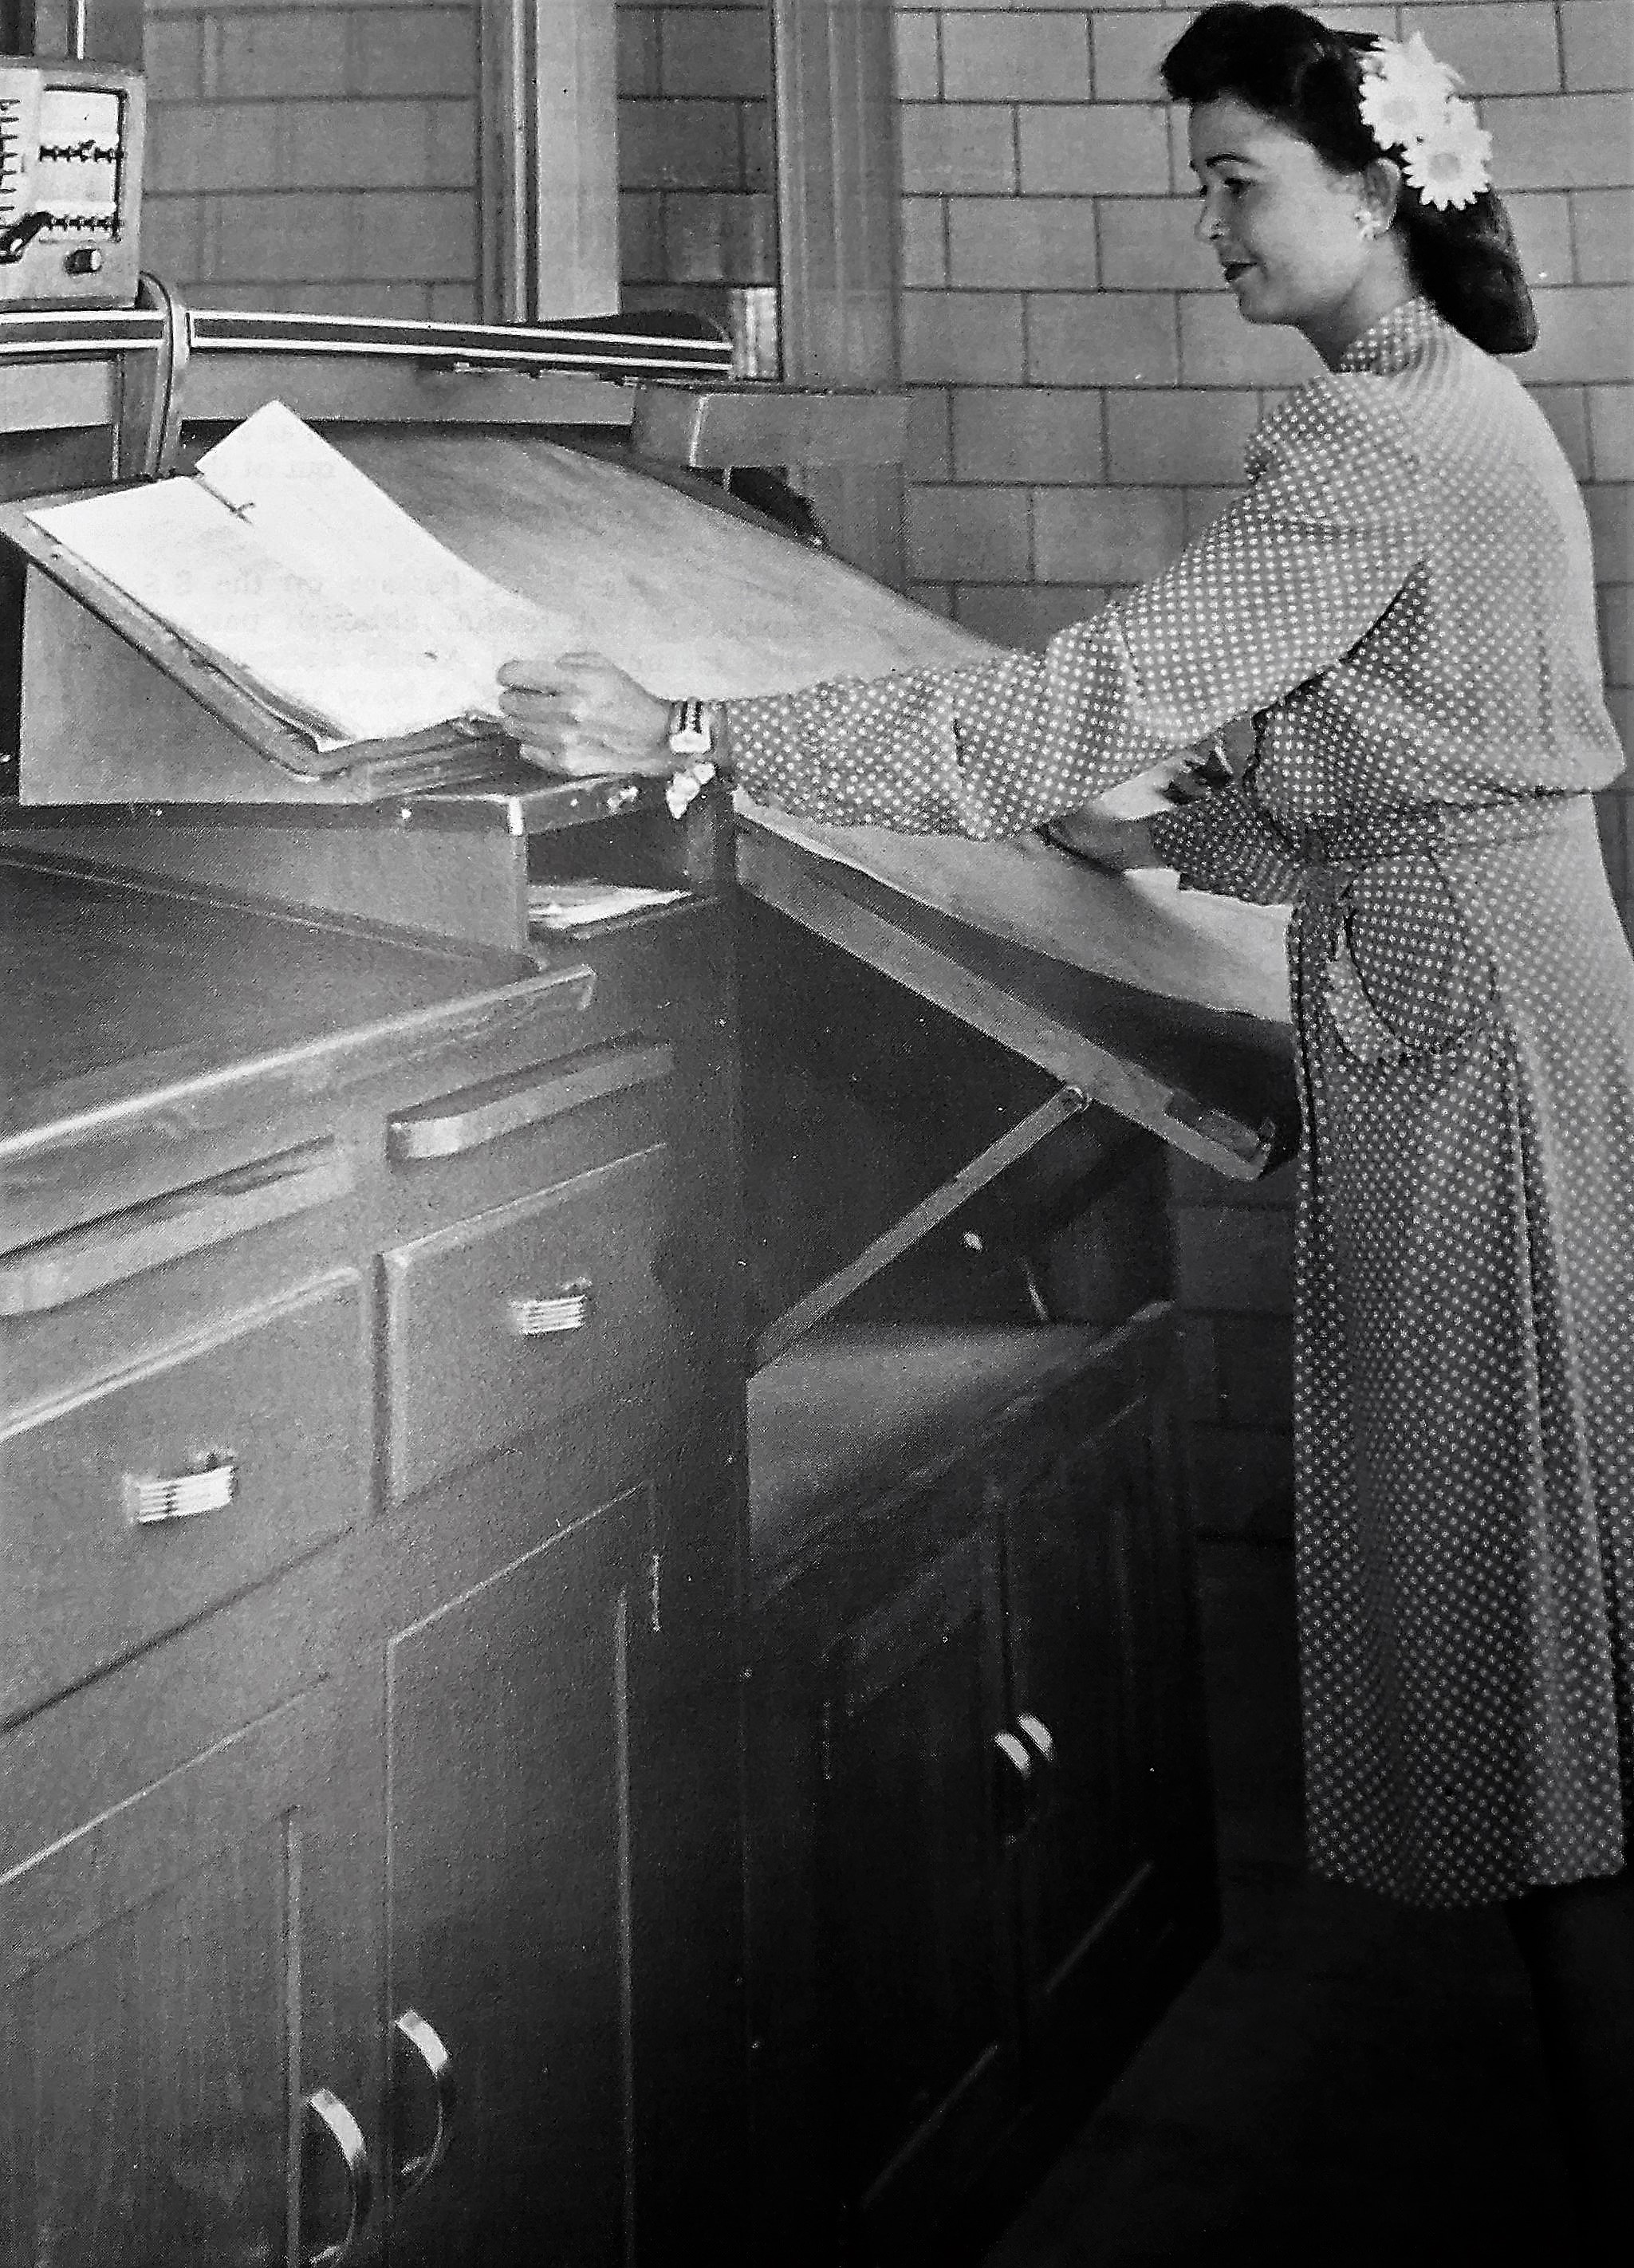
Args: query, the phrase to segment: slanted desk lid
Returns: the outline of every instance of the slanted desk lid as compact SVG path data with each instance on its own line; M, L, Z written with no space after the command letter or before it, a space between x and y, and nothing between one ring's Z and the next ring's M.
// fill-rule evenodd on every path
M752 893L1176 1145L1238 1175L1257 1174L1290 1146L1294 1115L1282 914L1179 889L1169 876L1108 877L1014 846L811 827L740 800L740 877ZM519 437L378 433L336 437L353 460L455 550L563 618L563 644L600 646L657 691L718 697L793 689L818 679L979 662L995 649L831 558L624 465Z

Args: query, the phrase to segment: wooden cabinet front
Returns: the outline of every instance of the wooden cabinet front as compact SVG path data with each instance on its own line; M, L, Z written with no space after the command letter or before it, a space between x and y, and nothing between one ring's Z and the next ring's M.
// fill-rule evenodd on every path
M668 1151L658 1144L395 1248L385 1256L391 1493L403 1498L492 1450L596 1403L628 1402L625 1423L638 1424L646 1395L661 1432L669 1374L665 1300L654 1275L673 1199Z
M390 1638L386 1654L387 1996L392 2025L391 2257L394 2265L535 2257L607 2268L635 2259L633 1975L629 1771L630 1655L648 1634L644 1543L652 1530L648 1494L640 1490L569 1526ZM407 2011L431 2025L448 2072L439 2087L438 2046L401 2029Z
M1016 1815L992 1741L1005 1715L1004 1643L996 1537L976 1534L953 1546L862 1622L835 1652L822 1702L821 1933L832 2023L830 2073L846 2194L864 2222L905 2188L934 2198L958 2188L961 2167L1017 2104L1021 2087L1021 2044L1014 1927Z
M210 1027L209 962L188 958L189 895L175 891L164 972L196 977L203 1038L180 1062L200 1092L114 1064L117 1107L75 1117L86 1079L0 1141L0 1182L28 1200L0 1226L0 1529L13 1580L0 1614L0 2268L272 2268L548 2258L578 2268L661 2263L708 2221L729 2255L743 2119L739 1607L744 1539L727 949L719 910L695 904L571 955L558 972L338 926L321 1015L344 1006L349 958L367 961L367 1020L355 1059L327 1032L309 1060ZM606 962L594 1032L563 1012L592 998ZM396 982L412 1014L378 1013Z
M1047 1441L1034 1470L1019 1473L1003 1504L1013 1721L1032 1754L1034 1793L1028 1826L1023 1934L1030 2060L1040 2081L1057 2080L1065 2066L1083 2064L1086 2034L1122 2030L1121 2003L1137 1999L1142 1977L1164 1934L1174 1926L1174 1896L1201 1869L1206 1911L1208 1796L1200 1761L1181 1504L1174 1469L1175 1427L1159 1348L1150 1347L1122 1373L1111 1410L1086 1435Z
M0 1717L16 1714L141 1648L331 1540L362 1514L367 1482L368 1376L364 1285L354 1268L212 1323L203 1336L162 1346L0 1426Z
M299 1696L7 1870L0 1892L0 2257L12 2268L72 2262L76 2268L224 2268L224 2263L282 2268L296 2250L304 2068L301 2035L302 1855L311 1803L324 1782L328 1748L322 1699Z
M1168 1310L1153 1305L1112 1334L1064 1329L995 1334L989 1362L1005 1390L984 1410L969 1370L981 1334L947 1332L938 1448L922 1447L937 1368L928 1335L903 1335L904 1436L918 1442L911 1471L893 1475L883 1438L878 1495L849 1480L846 1498L807 1507L827 1529L761 1601L751 1730L752 1872L761 2164L754 2257L770 2264L946 2263L967 2257L1052 2133L1093 2101L1213 1939L1211 1824L1196 1678ZM854 1374L838 1329L832 1347L772 1366L751 1392L752 1454L787 1432L779 1410Z

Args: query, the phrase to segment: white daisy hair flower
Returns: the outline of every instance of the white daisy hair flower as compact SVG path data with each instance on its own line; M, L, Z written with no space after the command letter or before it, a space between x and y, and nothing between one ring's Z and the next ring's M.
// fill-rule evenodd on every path
M1464 207L1490 185L1490 136L1480 127L1473 106L1457 92L1458 75L1432 55L1421 34L1415 32L1405 43L1382 38L1358 57L1363 76L1358 98L1361 116L1382 151L1400 154L1404 177L1423 202L1439 209Z
M1404 176L1424 202L1438 209L1465 207L1490 184L1491 136L1477 124L1468 104L1455 106L1464 117L1452 116L1441 135L1415 144L1405 151L1402 162Z

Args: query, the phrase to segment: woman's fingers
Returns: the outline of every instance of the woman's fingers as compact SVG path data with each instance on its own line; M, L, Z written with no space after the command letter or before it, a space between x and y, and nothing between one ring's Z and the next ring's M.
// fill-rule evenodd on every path
M588 651L574 651L556 656L515 658L499 668L501 712L530 762L572 776L627 772L662 777L673 768L667 747L668 705L604 657Z
M1091 804L1056 816L1036 830L1039 838L1055 852L1114 873L1159 863L1153 848L1148 822L1143 819L1121 819Z

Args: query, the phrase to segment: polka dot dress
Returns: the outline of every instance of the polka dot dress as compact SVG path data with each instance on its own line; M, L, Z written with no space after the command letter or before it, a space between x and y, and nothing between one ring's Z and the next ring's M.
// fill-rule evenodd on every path
M828 822L996 836L1037 825L1243 713L1255 714L1255 760L1245 780L1156 824L1160 849L1195 886L1295 905L1289 946L1305 1129L1298 1223L1295 1402L1299 1565L1309 1849L1318 1869L1417 1903L1466 1904L1621 1867L1634 1808L1634 970L1607 886L1588 797L1623 766L1601 689L1586 521L1553 434L1513 378L1415 300L1392 312L1263 423L1250 448L1247 492L1163 577L1034 655L730 704L732 759L747 793Z

